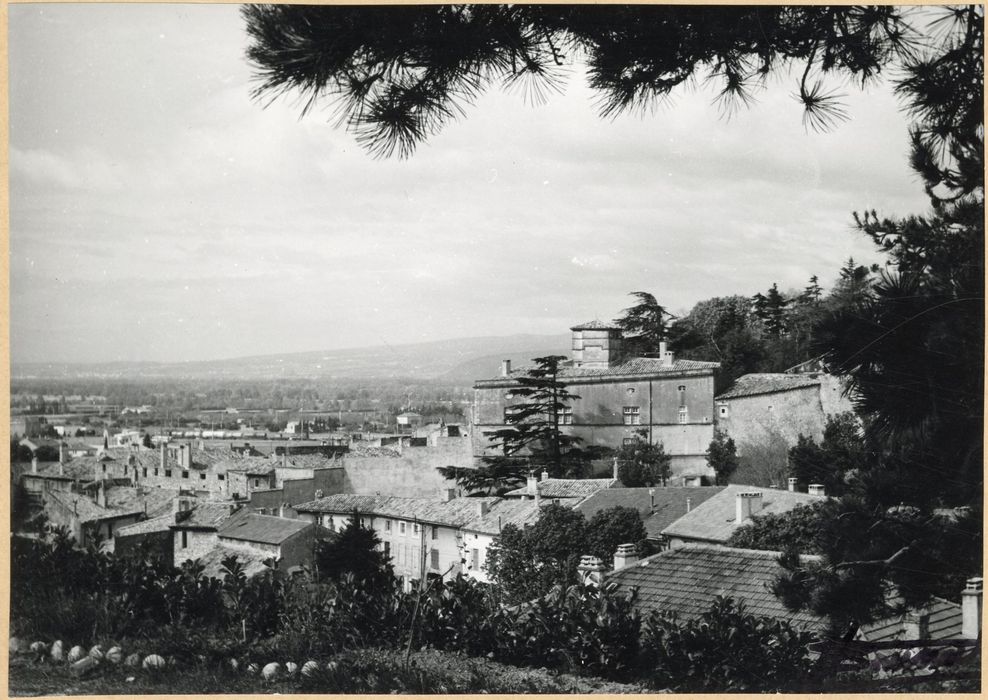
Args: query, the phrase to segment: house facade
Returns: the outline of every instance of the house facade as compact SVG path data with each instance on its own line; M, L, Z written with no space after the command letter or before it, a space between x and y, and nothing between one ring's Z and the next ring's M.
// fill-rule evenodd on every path
M446 490L439 499L339 494L294 506L299 518L322 526L332 531L340 531L357 514L363 526L374 530L381 542L381 551L390 558L395 574L407 588L423 578L439 577L448 578L461 574L486 582L483 569L487 548L505 524L533 522L538 518L538 504L531 501L507 500L493 497L477 498L454 497L453 490Z
M714 417L714 374L720 363L676 359L663 343L658 357L632 357L623 353L621 329L614 325L594 321L572 327L573 341L571 358L560 367L559 378L570 392L580 397L571 402L558 418L564 432L581 438L585 444L620 448L643 431L650 443L662 443L666 452L672 456L673 474L707 473L705 453L713 437ZM514 401L512 390L518 386L517 378L525 375L525 369L512 370L509 361L503 361L500 376L475 381L471 424L476 457L496 453L485 434L507 426L505 415Z

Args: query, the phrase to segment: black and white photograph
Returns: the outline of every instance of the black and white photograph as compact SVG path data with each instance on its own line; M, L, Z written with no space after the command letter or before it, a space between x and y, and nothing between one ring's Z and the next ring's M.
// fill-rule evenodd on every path
M980 693L982 660L984 409L984 5L312 4L17 2L6 5L10 477L7 696L342 694Z

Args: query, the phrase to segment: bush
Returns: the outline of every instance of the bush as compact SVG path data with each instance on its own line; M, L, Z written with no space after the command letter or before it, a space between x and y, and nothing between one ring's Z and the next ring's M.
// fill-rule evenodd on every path
M808 647L812 636L782 621L757 617L746 612L743 604L718 597L711 609L695 619L681 623L670 617L654 613L646 620L642 641L641 668L653 688L672 688L680 692L778 692L797 689L809 674Z

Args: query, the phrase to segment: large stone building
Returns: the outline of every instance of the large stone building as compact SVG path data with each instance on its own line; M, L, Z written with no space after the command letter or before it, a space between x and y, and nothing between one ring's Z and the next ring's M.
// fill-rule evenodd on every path
M592 321L572 327L572 357L563 366L559 376L570 392L579 396L564 411L559 420L566 432L581 438L585 444L617 448L634 439L638 431L644 430L650 442L663 444L665 451L671 455L673 474L707 472L705 453L713 436L714 420L714 374L720 363L677 359L662 345L659 357L635 357L623 353L621 329L615 325ZM508 361L503 361L501 376L475 381L472 415L472 432L475 457L493 453L485 433L505 427L505 411L513 403L512 390L526 369L512 370Z
M845 393L846 386L840 379L821 371L807 371L800 366L784 373L764 373L743 375L715 399L717 425L734 439L743 452L744 445L768 444L775 440L790 446L795 445L800 434L820 440L828 419L837 414L854 410L852 401Z

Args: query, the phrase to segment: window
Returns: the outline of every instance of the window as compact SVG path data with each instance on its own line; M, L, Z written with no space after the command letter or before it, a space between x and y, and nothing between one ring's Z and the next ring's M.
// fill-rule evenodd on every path
M399 534L404 535L406 534L406 523L404 522L400 522L399 525Z
M390 542L386 541L384 542L383 543L383 549L385 557L389 559L390 557L390 548L391 550Z
M470 565L471 569L475 570L479 569L479 548L472 548L471 551Z
M420 532L420 527L418 523L414 523L413 526L413 534L419 534Z
M359 525L361 528L365 527L365 519L364 517L360 517L359 520Z
M254 482L253 484L255 488L259 487L259 481L258 479L254 479L253 482Z
M172 470L170 469L166 469L164 475L165 473L165 477L171 477L172 475Z
M186 549L188 546L188 532L183 530L181 533L181 548Z
M225 479L225 475L223 474L219 474L218 473L217 478L220 481L224 481Z
M684 385L680 385L678 386L678 390L680 393L684 393L686 390L686 386Z
M187 470L183 470L182 474L182 478L187 479L189 478L189 473Z
M127 476L128 474L128 465L125 464L124 466L124 470L123 472L124 476Z
M390 532L391 530L391 520L385 520L384 523L384 528L385 532Z
M102 472L105 473L107 472L107 467L105 463L104 463L100 466L102 466Z
M142 475L143 477L147 477L148 476L148 472L147 468L143 468L142 471Z
M624 406L623 411L624 425L641 425L640 407L634 406Z
M153 475L156 477L159 476L159 469L157 468L156 467L153 471Z
M438 549L432 549L430 553L430 564L432 569L439 570L439 553Z
M688 409L685 407L680 407L678 416L680 424L684 424L688 423Z
M201 472L203 473L200 473L200 480L206 480L207 476L205 472Z
M431 533L431 539L434 540L438 540L438 538L439 530L437 526L432 526Z
M557 424L562 425L573 425L573 409L570 407L562 407L557 414Z
M719 415L722 417L727 417L729 413L728 406L726 405L723 405L719 406Z

